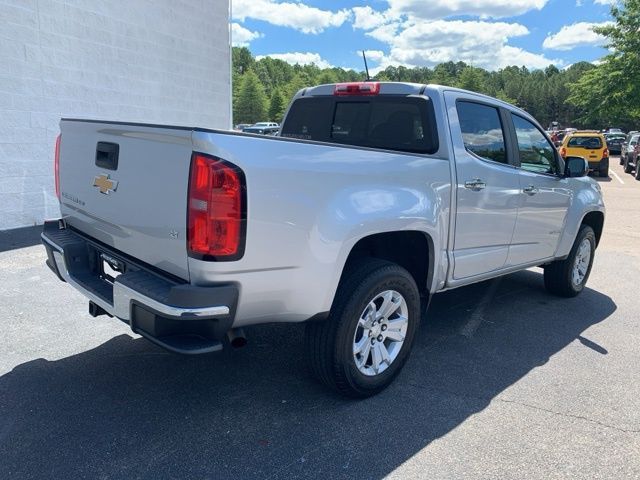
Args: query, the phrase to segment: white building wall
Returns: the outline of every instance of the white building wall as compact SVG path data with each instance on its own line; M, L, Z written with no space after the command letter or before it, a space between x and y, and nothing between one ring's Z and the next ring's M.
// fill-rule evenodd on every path
M0 0L0 230L42 223L44 219L55 218L59 212L53 184L53 152L60 117L87 118L220 128L230 128L231 77L228 0Z

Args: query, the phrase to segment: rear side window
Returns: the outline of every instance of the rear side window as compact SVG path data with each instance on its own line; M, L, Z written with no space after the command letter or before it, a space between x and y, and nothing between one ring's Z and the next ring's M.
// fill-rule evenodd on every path
M482 158L501 163L508 163L506 152L505 138L498 109L487 105L472 102L462 101L457 101L457 108L458 116L464 144L467 150Z
M568 147L574 147L590 149L597 149L602 148L601 138L596 137L572 136L568 142Z
M421 97L389 96L350 98L318 97L300 98L293 103L282 127L281 136L302 139L416 153L435 153L438 148L435 116L431 102Z

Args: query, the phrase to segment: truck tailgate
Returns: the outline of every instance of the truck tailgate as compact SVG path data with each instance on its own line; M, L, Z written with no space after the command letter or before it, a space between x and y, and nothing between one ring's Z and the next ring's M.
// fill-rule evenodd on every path
M186 226L188 182L192 148L191 129L144 126L128 124L74 120L61 120L60 164L59 169L62 216L71 227L115 249L162 270L184 279L189 280L186 244Z

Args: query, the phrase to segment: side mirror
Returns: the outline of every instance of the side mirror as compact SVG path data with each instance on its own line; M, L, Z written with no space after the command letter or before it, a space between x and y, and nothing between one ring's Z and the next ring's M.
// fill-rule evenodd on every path
M568 178L583 177L587 175L589 171L589 166L587 160L582 157L570 156L565 159L565 169L564 176Z

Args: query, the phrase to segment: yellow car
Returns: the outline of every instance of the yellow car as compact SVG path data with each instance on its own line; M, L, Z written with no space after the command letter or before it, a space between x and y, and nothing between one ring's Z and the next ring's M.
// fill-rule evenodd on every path
M609 173L609 152L604 135L596 132L584 131L576 131L566 136L563 140L560 150L560 155L564 158L574 156L583 157L588 161L590 170L598 172L599 176L604 177L608 177Z

